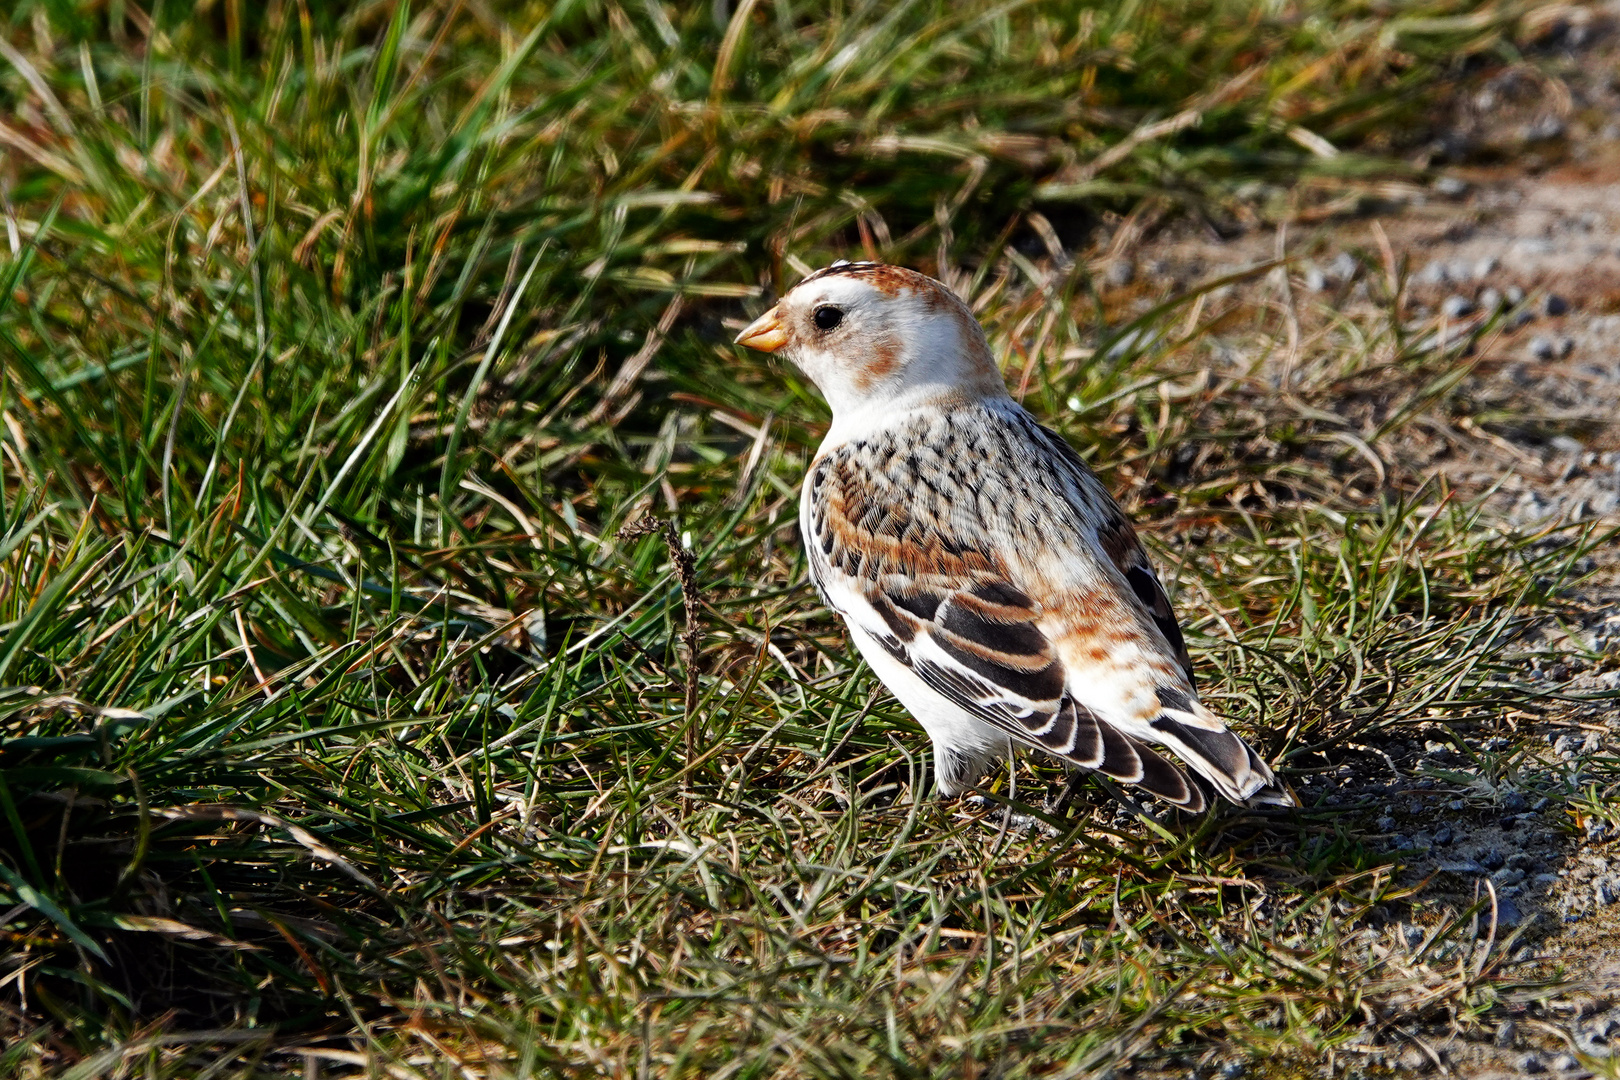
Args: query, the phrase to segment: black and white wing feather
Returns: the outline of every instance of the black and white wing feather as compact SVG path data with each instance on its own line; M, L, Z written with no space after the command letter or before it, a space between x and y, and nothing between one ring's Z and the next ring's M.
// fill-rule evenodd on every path
M1127 521L1073 454L1042 464L1021 460L1013 449L1051 435L995 430L1002 418L980 416L954 426L947 415L943 431L895 432L884 438L851 443L819 458L806 481L804 524L813 577L829 602L854 628L948 703L1016 740L1148 791L1178 806L1198 811L1207 801L1201 787L1148 743L1166 744L1234 802L1281 790L1263 762L1196 699L1187 652L1169 605ZM1093 563L1089 590L1038 572L1042 562L1019 544L1058 550ZM1078 487L1069 473L1077 467L1096 491ZM1102 504L1075 505L1100 493Z

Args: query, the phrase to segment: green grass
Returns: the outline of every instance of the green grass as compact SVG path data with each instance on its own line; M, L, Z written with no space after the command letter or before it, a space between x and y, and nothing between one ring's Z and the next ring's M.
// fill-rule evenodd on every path
M1537 700L1501 652L1527 621L1551 610L1583 547L1493 532L1474 510L1385 451L1420 419L1465 414L1467 361L1383 315L1329 320L1291 356L1292 394L1270 381L1288 338L1275 313L1215 297L1138 312L1105 306L1089 271L1096 226L1172 213L1228 226L1377 196L1455 82L1519 57L1547 25L1543 6L1421 2L804 5L401 3L22 3L6 14L0 92L7 243L0 252L0 685L0 910L7 939L0 1064L17 1075L786 1076L1084 1075L1113 1064L1262 1056L1310 1072L1374 1016L1473 1021L1536 990L1464 910L1423 907L1342 807L1265 819L1227 813L1155 829L1099 804L1030 834L931 795L923 736L860 663L802 578L794 489L828 415L799 377L729 346L731 330L806 267L862 251L946 276L974 298L1013 387L1081 449L1136 514L1172 578L1209 695L1297 784L1333 767L1346 744L1480 724ZM672 518L695 559L697 662L682 656L683 595L663 540L618 535L647 513ZM1058 775L1027 762L988 798L1037 804ZM1394 924L1415 911L1431 930L1415 945Z

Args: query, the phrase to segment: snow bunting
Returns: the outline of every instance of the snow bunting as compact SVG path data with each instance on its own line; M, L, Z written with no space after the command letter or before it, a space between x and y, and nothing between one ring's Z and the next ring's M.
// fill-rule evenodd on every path
M1168 600L1130 523L1097 478L1062 438L1040 425L1008 395L984 334L969 308L947 286L922 274L887 264L840 262L810 275L739 335L736 343L789 358L817 385L833 409L833 422L808 471L801 498L801 523L812 578L872 668L933 739L939 790L948 798L972 786L1017 743L1038 748L1197 812L1206 805L1202 787L1147 744L1166 746L1230 801L1293 805L1292 798L1257 754L1199 701L1188 653Z

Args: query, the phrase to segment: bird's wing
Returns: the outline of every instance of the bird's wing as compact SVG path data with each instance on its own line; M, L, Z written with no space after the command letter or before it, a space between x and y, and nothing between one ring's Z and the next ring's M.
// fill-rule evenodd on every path
M1232 800L1294 806L1295 800L1279 783L1263 760L1197 699L1195 675L1185 641L1166 594L1131 523L1069 444L1054 432L1031 422L1053 463L1064 472L1076 491L1082 491L1094 518L1096 545L1123 579L1168 648L1186 679L1185 688L1161 681L1153 687L1156 702L1142 718L1152 731L1154 740L1170 747Z
M1094 501L1101 511L1096 527L1098 545L1126 582L1168 644L1190 685L1196 688L1196 678L1182 632L1166 594L1131 523L1066 440L1056 433L1039 425L1030 425L1037 430L1051 456L1068 475L1071 482L1081 489L1092 489Z
M1166 598L1128 521L1106 491L1063 440L1018 412L1007 416L944 416L917 430L901 426L817 458L808 478L804 505L813 576L833 606L944 698L1025 743L1147 789L1180 806L1203 805L1200 789L1146 743L1166 745L1232 801L1292 802L1260 757L1197 699L1184 641Z
M1127 783L1136 784L1171 803L1196 811L1204 806L1204 792L1178 768L1139 739L1100 719L1073 691L1061 644L1048 632L1049 612L1011 579L997 556L962 517L928 512L900 488L878 491L850 459L822 458L810 472L807 501L812 573L831 605L948 701L997 727L1015 739Z

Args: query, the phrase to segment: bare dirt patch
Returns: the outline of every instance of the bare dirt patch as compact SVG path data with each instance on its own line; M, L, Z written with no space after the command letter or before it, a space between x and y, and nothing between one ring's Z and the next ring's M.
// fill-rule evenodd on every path
M1573 544L1576 537L1620 526L1620 60L1611 14L1579 35L1563 81L1501 75L1462 105L1452 139L1438 142L1435 152L1463 159L1432 186L1357 216L1225 236L1182 223L1103 268L1113 301L1125 310L1189 285L1284 256L1289 268L1221 291L1209 301L1273 307L1295 341L1333 332L1343 316L1367 314L1394 295L1396 316L1411 339L1457 350L1458 392L1469 403L1452 426L1436 424L1378 447L1465 499L1483 499L1485 519L1505 529L1546 532L1543 545ZM1529 628L1510 650L1515 668L1503 675L1545 688L1544 710L1460 727L1438 722L1420 738L1362 746L1339 771L1302 788L1306 801L1360 815L1369 842L1399 854L1403 882L1455 912L1479 904L1477 934L1507 941L1512 960L1550 984L1540 1000L1511 1006L1490 1040L1464 1039L1453 1032L1374 1030L1353 1046L1349 1069L1487 1077L1615 1075L1620 1054L1620 821L1615 815L1620 744L1620 554L1611 537L1581 559L1563 617ZM1287 394L1295 349L1261 368ZM1427 931L1416 918L1399 928L1415 946Z

